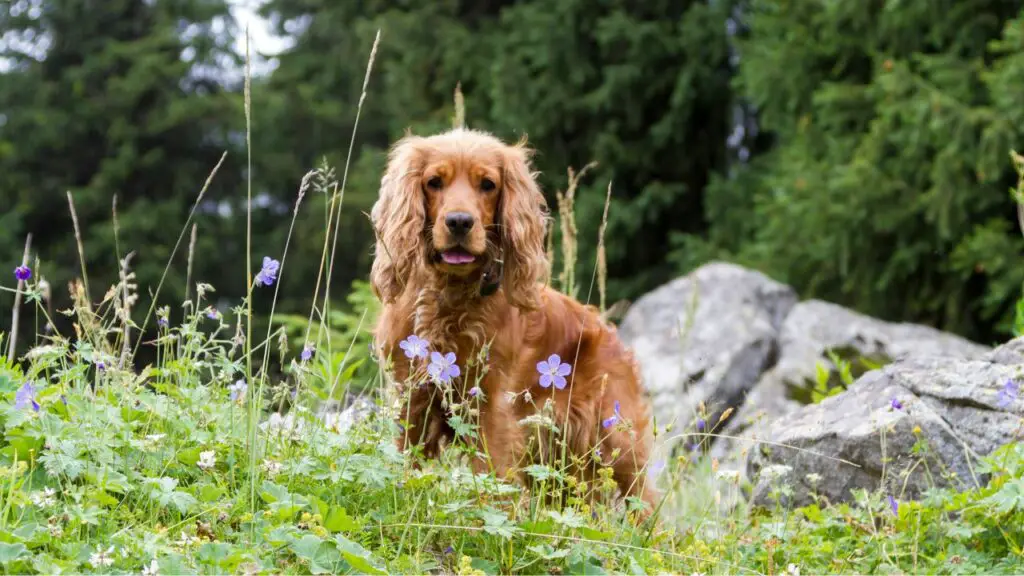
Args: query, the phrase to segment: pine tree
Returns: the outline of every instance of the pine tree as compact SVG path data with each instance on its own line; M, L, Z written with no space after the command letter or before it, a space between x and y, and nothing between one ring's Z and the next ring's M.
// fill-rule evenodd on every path
M806 297L823 297L887 319L923 322L984 340L1006 332L1024 273L1018 264L1023 246L1009 189L1016 181L1009 153L1021 141L1022 3L991 0L916 2L823 2L816 0L751 0L743 10L749 32L738 43L741 60L738 89L758 110L760 125L778 141L776 147L711 189L721 197L708 211L711 228L708 241L689 236L675 258L688 268L707 256L727 254L791 283Z
M133 264L147 306L147 290L155 289L188 214L207 177L225 151L231 154L209 190L200 217L195 276L230 292L232 281L220 274L222 263L244 255L244 244L238 243L237 224L219 217L211 208L239 193L240 155L230 127L241 127L241 105L220 78L221 64L239 65L232 52L227 6L223 0L172 0L153 2L130 0L47 0L10 3L0 10L0 29L7 40L0 53L11 65L0 77L0 107L4 120L0 137L0 195L6 202L0 236L0 248L7 269L20 259L23 234L33 233L33 246L42 261L41 272L54 286L54 296L66 301L66 282L81 275L66 193L71 192L81 226L91 293L96 301L117 278L118 257L134 250ZM184 295L185 249L182 245L160 298L179 303ZM111 208L116 195L119 228L116 240Z

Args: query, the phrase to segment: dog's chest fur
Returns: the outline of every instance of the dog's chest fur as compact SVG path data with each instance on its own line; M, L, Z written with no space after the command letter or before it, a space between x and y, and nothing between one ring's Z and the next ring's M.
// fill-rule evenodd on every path
M429 342L432 349L442 353L454 352L461 364L479 353L501 327L495 326L488 326L487 319L492 317L493 299L501 296L482 297L478 294L432 289L422 289L418 295L414 310L414 332Z

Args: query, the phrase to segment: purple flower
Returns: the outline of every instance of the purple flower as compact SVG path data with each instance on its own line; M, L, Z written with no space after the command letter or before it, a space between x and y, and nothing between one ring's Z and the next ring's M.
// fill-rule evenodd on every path
M449 545L444 551L444 555L448 555L454 552L454 550L453 546Z
M106 366L105 362L101 360L97 360L95 363L96 368L100 371L102 372L106 370Z
M165 317L158 317L157 322L158 326L165 328L169 325L168 319Z
M888 502L893 515L898 517L898 512L899 506L897 501L892 495L888 495Z
M31 383L25 382L16 394L15 401L15 408L22 410L30 407L37 412L40 410L40 406L35 399L35 391Z
M696 424L696 428L698 432L703 432L706 426L706 421L702 418L697 420Z
M255 279L255 285L257 286L268 285L266 286L272 285L276 278L280 265L278 261L266 256L263 259L262 267Z
M300 354L300 358L302 362L306 362L310 360L313 354L314 349L312 345L307 343L304 346Z
M220 314L217 309L213 307L209 307L206 312L206 316L208 319L215 320L219 318Z
M27 266L22 265L15 268L14 273L15 276L18 281L26 281L31 278L32 273L31 269Z
M399 345L407 358L412 359L417 357L422 358L426 358L428 355L429 342L421 338L414 334L408 336L405 340L401 341Z
M1019 396L1019 385L1010 378L1003 386L998 394L997 401L999 407L1005 409Z
M430 354L431 362L428 366L427 371L429 375L439 382L446 383L450 382L452 378L458 377L461 373L459 366L455 364L456 360L456 356L452 351L443 356L439 353L435 351Z
M903 404L895 397L894 396L891 400L890 405L892 409L897 410L902 410L903 408Z
M620 404L618 400L614 401L614 414L608 418L604 419L602 422L602 428L608 428L618 423L622 419L620 411Z
M570 364L562 363L560 356L556 354L552 354L546 361L537 362L537 370L540 375L539 383L541 387L547 388L553 385L558 389L564 389L566 386L566 378L571 372Z
M471 397L475 397L480 394L481 391L479 387L474 386L468 391L468 395Z
M248 387L245 381L240 379L227 388L230 392L230 398L232 401L236 401L245 396Z
M661 474L666 466L666 461L663 459L659 459L650 465L648 473L650 477L655 477Z

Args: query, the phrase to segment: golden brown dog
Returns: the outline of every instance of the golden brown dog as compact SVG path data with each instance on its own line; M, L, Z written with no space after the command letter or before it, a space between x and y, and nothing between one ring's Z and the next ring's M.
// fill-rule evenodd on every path
M545 453L610 467L621 492L654 504L655 493L644 480L651 439L649 408L632 355L591 306L585 306L543 284L548 268L544 245L547 216L546 203L533 177L526 144L507 145L489 134L464 128L429 137L406 136L394 145L371 216L378 236L370 282L384 306L374 337L382 359L390 359L395 380L402 386L426 374L433 382L408 387L400 418L407 426L398 441L400 448L419 444L427 456L435 456L455 435L448 419L450 410L472 400L479 402L477 448L487 458L473 461L477 471L494 470L500 477L545 458ZM520 421L537 421L539 415L548 415L558 430L553 443L554 428L535 433Z

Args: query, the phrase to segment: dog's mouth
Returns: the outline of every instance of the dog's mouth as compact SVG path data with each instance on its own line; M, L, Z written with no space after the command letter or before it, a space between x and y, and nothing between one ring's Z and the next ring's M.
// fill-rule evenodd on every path
M447 264L457 266L470 264L476 261L477 257L462 247L454 247L440 252L441 260Z

